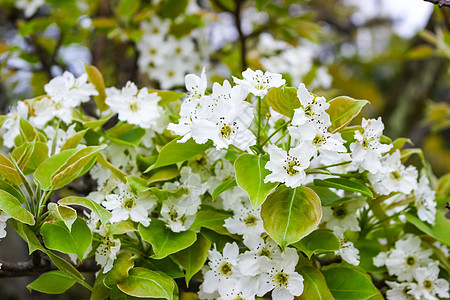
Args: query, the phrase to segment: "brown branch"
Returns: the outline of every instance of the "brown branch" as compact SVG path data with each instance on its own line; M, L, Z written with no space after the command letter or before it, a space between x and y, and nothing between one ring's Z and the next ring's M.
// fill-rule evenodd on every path
M434 3L432 4L436 4L440 7L441 7L445 6L450 7L450 0L425 0L423 1Z
M50 260L48 256L42 253L38 252L34 252L31 260L24 262L19 262L13 263L2 261L0 261L1 265L0 270L0 278L13 277L20 277L24 276L37 275L58 269ZM98 271L101 267L92 259L85 261L79 265L74 267L81 272L92 273Z
M235 26L238 32L239 38L240 46L241 66L243 72L247 69L247 61L246 57L247 53L246 42L247 37L244 34L242 30L241 21L241 7L243 3L246 0L236 0L235 3L236 5L234 13L235 21Z

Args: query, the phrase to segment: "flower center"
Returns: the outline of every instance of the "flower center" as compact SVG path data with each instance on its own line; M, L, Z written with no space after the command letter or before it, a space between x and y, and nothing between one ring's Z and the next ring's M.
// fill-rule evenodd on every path
M346 206L347 205L339 205L341 206L336 206L331 208L333 211L333 215L337 218L342 219L346 217L348 213Z
M232 267L228 262L224 262L220 268L220 273L224 276L228 276L232 275Z
M134 206L135 208L136 203L135 203L134 199L130 198L126 198L122 203L122 208L129 210L131 210Z
M256 217L252 215L248 215L243 221L244 221L245 225L249 227L249 226L253 226L257 225L257 219Z
M326 140L327 139L323 136L321 136L317 135L313 140L313 142L312 140L313 145L317 146L321 146Z
M169 214L170 220L175 222L177 220L178 216L178 212L173 210L171 210Z
M401 176L399 172L398 171L394 171L390 173L390 177L395 180L397 180L401 178Z
M413 266L414 264L415 266L415 258L411 256L409 256L406 260L407 265Z
M222 128L220 130L220 134L223 138L227 138L228 139L231 133L232 132L231 127L230 128L227 124L223 124Z
M269 258L273 257L272 256L271 252L267 249L264 248L262 249L258 252L258 256L264 256Z
M290 176L292 176L298 174L299 172L298 170L293 167L300 166L300 163L297 158L293 157L287 157L289 158L284 162L287 164L283 167Z
M134 102L130 104L129 107L130 111L135 112L137 112L139 109L139 107L137 103L135 102Z
M432 281L428 280L425 280L423 283L424 288L427 289L432 289L433 285Z
M277 286L284 287L282 286L287 287L288 283L289 275L283 272L279 272L279 273L275 275L275 282L279 285Z

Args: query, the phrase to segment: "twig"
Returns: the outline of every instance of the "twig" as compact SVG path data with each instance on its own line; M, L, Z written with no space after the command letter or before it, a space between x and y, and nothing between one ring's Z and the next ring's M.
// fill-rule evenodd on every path
M246 0L236 0L235 3L236 5L234 13L235 21L235 26L238 32L240 45L241 61L242 72L243 70L244 72L247 68L247 64L246 53L247 52L246 45L246 41L247 37L244 34L242 30L241 23L241 7L243 3Z
M432 4L436 4L440 7L441 7L445 6L450 7L450 0L425 0L423 1L434 3Z

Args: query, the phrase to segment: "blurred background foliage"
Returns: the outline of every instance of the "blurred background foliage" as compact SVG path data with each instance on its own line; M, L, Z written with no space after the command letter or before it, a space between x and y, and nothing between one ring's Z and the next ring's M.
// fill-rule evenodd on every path
M450 171L450 87L449 83L450 39L450 8L436 6L420 0L409 2L422 2L431 12L422 29L406 38L397 34L395 30L397 20L390 14L373 12L366 16L360 11L370 11L369 4L376 8L386 2L379 0L363 1L341 0L196 0L0 0L0 109L4 114L15 101L38 96L44 93L44 86L52 77L60 75L66 70L78 75L84 72L84 64L96 65L103 74L107 86L122 87L129 79L141 87L183 90L185 73L200 73L203 66L207 67L207 74L216 81L237 76L248 67L282 73L290 84L306 83L309 89L330 99L341 94L372 102L363 112L366 118L381 116L386 125L385 134L391 138L408 137L416 147L422 148L435 176L440 177ZM6 286L0 283L0 295L7 297ZM411 163L421 164L418 158ZM86 105L87 112L93 109ZM82 296L74 294L74 299Z

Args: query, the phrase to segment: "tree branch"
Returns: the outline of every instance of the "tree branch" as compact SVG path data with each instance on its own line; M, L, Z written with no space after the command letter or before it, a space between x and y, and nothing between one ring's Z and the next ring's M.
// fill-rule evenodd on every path
M39 275L43 273L58 269L50 260L48 256L42 253L38 252L34 252L31 260L24 262L19 262L13 263L2 261L0 261L1 265L0 270L0 278L13 277L18 277L34 275ZM81 272L92 273L98 271L101 267L92 259L85 261L79 265L74 267Z
M425 0L423 1L434 3L432 4L436 4L440 7L441 7L445 6L450 7L450 0Z

